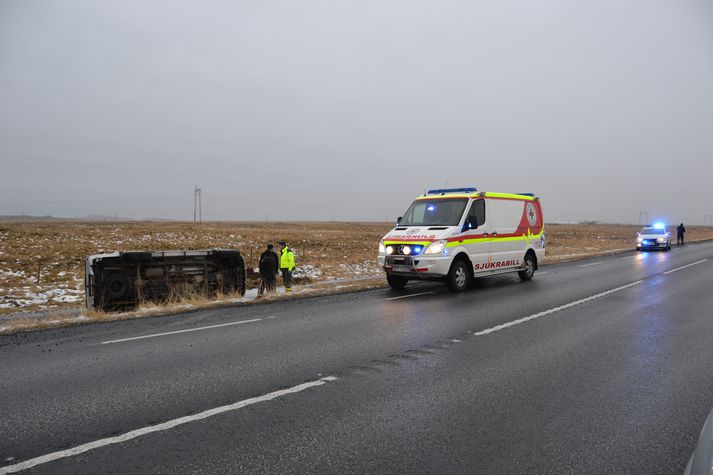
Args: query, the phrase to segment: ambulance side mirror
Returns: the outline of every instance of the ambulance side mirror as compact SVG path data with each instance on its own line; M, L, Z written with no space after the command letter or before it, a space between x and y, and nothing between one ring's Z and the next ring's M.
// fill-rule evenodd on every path
M462 231L463 232L473 229L475 229L479 226L475 217L469 216L468 216L465 221L463 226Z
M396 224L399 225L402 219L402 218L403 217L399 216L396 221Z

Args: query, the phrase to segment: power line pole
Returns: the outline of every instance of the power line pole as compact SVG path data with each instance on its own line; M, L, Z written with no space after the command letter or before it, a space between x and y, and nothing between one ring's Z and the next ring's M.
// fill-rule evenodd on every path
M198 222L202 224L202 203L201 196L202 190L196 184L194 187L194 223Z
M648 220L649 220L647 211L640 211L639 216L639 223L637 224L641 225L644 224L644 225L648 224ZM642 222L642 217L646 218L645 219L643 223Z
M713 225L713 215L707 214L709 215L705 215L704 220L704 226L708 226L708 223L710 219L710 224Z

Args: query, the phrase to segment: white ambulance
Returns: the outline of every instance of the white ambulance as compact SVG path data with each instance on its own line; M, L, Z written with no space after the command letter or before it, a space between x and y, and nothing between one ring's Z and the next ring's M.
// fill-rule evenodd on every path
M479 192L474 188L432 189L413 202L403 217L399 218L397 226L384 237L379 245L378 261L387 274L387 280L391 287L401 289L411 280L424 280L445 281L452 292L465 291L473 278L517 271L521 280L531 280L545 253L544 222L539 198L529 193L518 194Z

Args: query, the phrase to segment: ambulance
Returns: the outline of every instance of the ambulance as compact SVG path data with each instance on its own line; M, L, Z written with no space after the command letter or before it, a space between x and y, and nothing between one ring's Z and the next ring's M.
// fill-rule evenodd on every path
M404 215L398 219L396 226L379 243L378 263L385 270L389 286L400 290L411 280L444 281L452 292L460 292L468 288L473 278L515 272L524 281L531 280L545 254L545 237L542 211L540 199L531 193L507 193L480 192L475 188L433 189L414 201Z

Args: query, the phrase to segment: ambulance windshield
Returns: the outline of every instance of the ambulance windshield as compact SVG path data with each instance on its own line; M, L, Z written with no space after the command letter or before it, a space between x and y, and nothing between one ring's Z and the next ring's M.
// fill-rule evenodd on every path
M468 200L464 198L459 199L448 199L418 200L413 203L403 217L399 224L401 226L457 226L459 223Z

